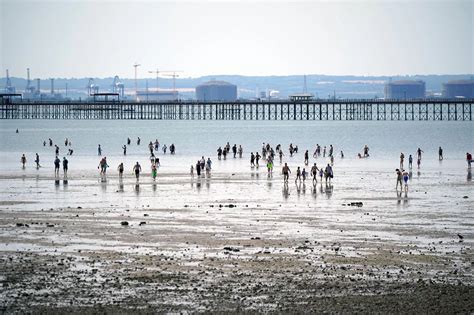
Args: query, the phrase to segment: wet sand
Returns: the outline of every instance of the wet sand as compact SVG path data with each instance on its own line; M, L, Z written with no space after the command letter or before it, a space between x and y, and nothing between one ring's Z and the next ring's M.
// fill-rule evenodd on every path
M0 176L1 194L0 292L1 310L5 312L123 313L188 312L291 312L470 313L474 311L473 245L474 225L472 181L466 181L466 171L433 167L424 169L418 179L415 173L407 196L395 193L395 176L384 167L363 174L352 167L335 169L337 176L331 186L324 183L297 185L292 181L284 188L279 173L268 179L263 169L228 173L214 173L211 179L199 179L176 173L160 173L156 184L145 176L138 187L130 174L122 181L112 174L103 183L93 171L72 172L66 184L61 178L57 184L48 174L33 176L31 171Z

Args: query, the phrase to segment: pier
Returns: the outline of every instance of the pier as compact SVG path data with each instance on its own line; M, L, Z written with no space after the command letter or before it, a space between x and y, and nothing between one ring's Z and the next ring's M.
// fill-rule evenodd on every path
M153 102L77 102L73 101L53 102L32 102L23 100L3 99L0 105L0 119L71 119L78 120L83 119L90 120L97 119L184 120L325 120L329 121L366 120L399 121L415 120L420 121L472 121L474 99L451 99L447 100L437 99L415 100L352 100L266 101L207 102L185 101Z

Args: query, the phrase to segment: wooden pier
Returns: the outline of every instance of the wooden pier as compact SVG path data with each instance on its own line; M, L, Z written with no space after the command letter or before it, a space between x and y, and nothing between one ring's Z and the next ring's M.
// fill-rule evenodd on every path
M246 101L224 102L197 102L193 101L165 102L72 102L68 101L58 102L43 102L11 101L0 103L0 119L108 119L175 120L329 120L339 121L350 120L382 120L393 121L424 120L472 121L474 99L455 99L451 100L431 99L424 100L316 100L295 102L291 101Z

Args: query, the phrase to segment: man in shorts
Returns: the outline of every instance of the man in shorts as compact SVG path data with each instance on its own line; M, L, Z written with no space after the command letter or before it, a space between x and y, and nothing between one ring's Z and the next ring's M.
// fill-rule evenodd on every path
M134 167L133 166L133 170L135 174L137 181L139 180L139 176L141 171L142 170L140 165L138 161L137 161Z
M311 169L311 173L313 177L313 183L317 183L317 178L318 170L319 170L315 162Z

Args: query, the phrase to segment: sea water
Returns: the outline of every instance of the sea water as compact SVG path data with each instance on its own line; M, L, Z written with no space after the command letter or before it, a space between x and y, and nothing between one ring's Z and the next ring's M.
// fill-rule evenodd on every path
M107 157L109 164L115 168L120 162L124 162L126 168L131 168L135 162L148 163L149 154L148 143L157 139L160 143L160 148L156 154L160 158L162 165L161 171L184 172L188 174L190 166L203 156L218 160L216 151L219 146L224 147L226 143L242 145L244 152L244 158L238 162L221 163L219 169L216 164L214 170L237 172L248 170L250 152L261 151L262 143L269 143L274 147L280 143L284 151L284 161L293 164L302 164L304 157L304 151L308 150L311 158L317 144L328 147L331 143L334 147L334 155L339 158L340 150L344 152L346 164L355 159L365 145L369 145L371 164L391 161L393 165L397 166L400 153L404 151L406 164L411 153L416 164L416 148L423 149L423 164L438 162L438 146L443 147L446 164L453 162L465 166L466 152L474 152L474 122L412 121L220 121L92 120L83 121L75 120L7 120L0 123L0 173L5 174L19 171L21 154L26 154L30 168L34 166L35 153L39 154L43 172L52 170L55 153L54 146L50 147L48 141L50 137L60 148L59 157L67 156L71 170L96 170L99 160L97 148L100 143L102 150L102 155ZM299 152L293 157L289 156L288 147L290 143L298 146ZM127 157L123 156L122 146L126 143L128 136L132 142L127 148ZM175 144L176 154L170 158L169 149L170 144ZM166 156L161 149L164 143L169 147ZM67 152L69 148L74 149L73 156L68 157ZM63 145L66 138L73 144L69 147ZM137 137L141 137L141 145L136 145ZM43 140L48 143L43 147Z

